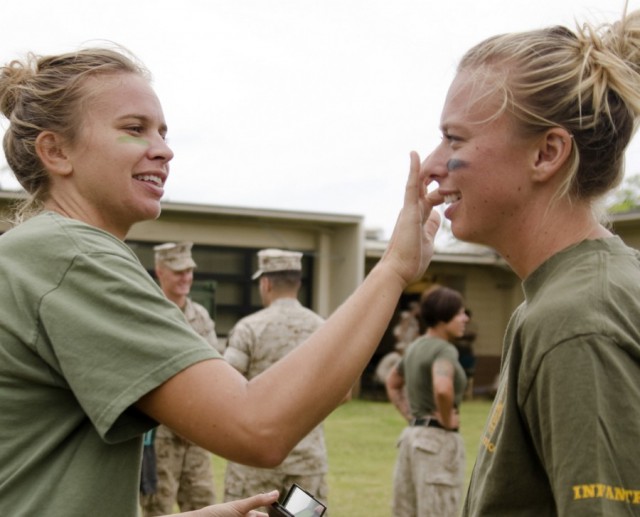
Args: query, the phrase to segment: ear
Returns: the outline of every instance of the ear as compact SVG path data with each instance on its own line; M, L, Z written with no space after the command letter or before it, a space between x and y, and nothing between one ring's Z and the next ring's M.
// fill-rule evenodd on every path
M566 129L559 127L554 127L546 131L538 141L532 178L534 182L546 182L553 178L557 172L564 167L571 153L572 147L574 145L572 137Z
M45 169L51 173L64 176L68 175L73 171L73 167L66 154L62 139L58 134L51 131L42 131L36 139L35 146L36 152Z

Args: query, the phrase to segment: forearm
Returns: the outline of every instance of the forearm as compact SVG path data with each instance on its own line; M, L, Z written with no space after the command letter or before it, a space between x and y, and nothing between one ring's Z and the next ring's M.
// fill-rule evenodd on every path
M405 192L405 202L386 252L362 284L326 322L323 326L304 343L264 372L248 382L223 361L211 360L196 364L177 374L138 402L138 407L153 418L171 427L190 440L231 460L261 466L272 466L280 462L299 441L337 406L362 372L376 349L396 308L399 297L408 283L421 277L433 253L433 242L439 223L439 214L431 208L443 199L427 197L418 155L412 152L410 173Z
M388 397L390 401L407 421L412 418L410 406L405 388L405 383L403 375L400 372L398 365L397 365L391 369L385 380L385 386Z
M308 340L249 382L224 360L209 360L193 365L174 376L138 402L138 407L156 420L167 425L186 438L232 461L267 467L275 466L284 459L290 450L340 403L361 373L375 350L395 309L397 299L405 285L382 267L373 270L360 287Z
M412 418L412 416L408 400L404 389L392 388L387 388L387 394L390 401L396 408L403 417L408 421Z
M288 422L280 436L294 444L333 410L341 401L365 368L378 345L393 314L404 284L382 267L374 269L359 288L326 322L321 328L304 343L270 368L250 381L248 389L249 396L255 398L252 406L259 415L265 410L265 401L271 412L264 418L273 418L275 422ZM286 401L273 407L273 400Z
M457 422L455 418L456 412L454 406L454 402L452 393L443 392L436 394L435 399L437 414L441 422L445 427L450 428L457 427Z

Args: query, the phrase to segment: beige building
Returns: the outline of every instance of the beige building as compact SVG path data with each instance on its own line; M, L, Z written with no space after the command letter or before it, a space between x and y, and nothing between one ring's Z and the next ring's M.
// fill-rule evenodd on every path
M217 330L223 339L238 319L259 309L261 305L256 283L251 281L251 275L257 269L256 253L259 249L271 247L304 251L301 302L325 317L331 314L359 284L383 254L386 243L365 234L363 217L350 215L285 211L178 203L164 203L162 214L157 220L144 222L134 226L126 241L137 254L145 268L151 273L153 269L153 246L162 242L187 240L195 242L193 252L197 265L193 296L207 307L216 321ZM434 284L447 285L463 293L477 332L473 347L477 359L475 385L479 392L490 386L497 374L503 334L511 313L522 300L520 281L501 258L489 248L461 244L437 252L423 279L407 288L398 306L398 311L403 309L425 289ZM640 249L640 212L615 216L613 227L629 245ZM362 379L363 389L373 388L372 373L381 356L393 348L392 323ZM19 193L0 191L0 233L10 228L5 221L10 205L21 197Z

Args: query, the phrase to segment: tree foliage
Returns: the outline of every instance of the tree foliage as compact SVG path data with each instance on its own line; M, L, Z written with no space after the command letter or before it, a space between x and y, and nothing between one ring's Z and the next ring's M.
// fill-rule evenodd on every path
M640 175L626 176L619 188L610 194L607 205L609 213L622 213L640 209Z

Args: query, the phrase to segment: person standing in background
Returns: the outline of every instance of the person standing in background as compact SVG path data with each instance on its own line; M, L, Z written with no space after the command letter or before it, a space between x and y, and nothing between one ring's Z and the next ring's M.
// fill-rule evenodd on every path
M396 341L394 345L394 349L383 356L376 367L374 374L374 380L384 386L389 372L397 365L408 345L412 343L420 334L420 327L418 318L419 310L419 303L415 301L411 301L407 310L400 311L398 322L393 329L393 334Z
M301 283L302 253L276 249L266 249L258 252L259 269L252 278L259 281L259 290L263 309L238 321L229 335L227 348L224 353L224 358L248 379L252 379L293 350L324 324L324 319L301 304L297 298ZM245 495L278 489L283 496L294 482L300 485L326 505L328 489L326 475L328 469L327 454L322 424L319 424L295 446L283 463L272 469L255 468L231 462L227 464L225 479L225 502L244 498Z
M426 332L409 346L398 365L389 372L386 383L388 397L409 424L403 431L398 442L399 451L394 474L394 486L392 507L394 517L457 517L461 508L465 463L464 445L459 432L459 410L466 384L466 376L458 360L458 352L452 342L463 335L468 318L461 294L447 287L437 287L424 293L420 305L420 316L426 327Z
M402 344L403 350L416 339L420 334L420 324L419 319L420 305L418 301L410 301L408 308L400 313L398 322L393 329L393 335L397 342Z
M149 461L149 453L152 449L155 453L156 473L155 491L146 494L144 489L141 494L141 501L144 517L150 517L172 513L176 502L182 511L195 510L215 503L215 497L211 459L211 453L178 435L163 424L146 434L153 438L150 444L145 443L145 454L143 458L143 488L146 474L145 462ZM193 301L189 296L193 281L193 275L196 264L192 257L191 250L194 243L188 242L166 243L154 247L155 257L155 272L161 288L166 297L180 308L190 326L214 348L219 352L223 351L215 332L215 325L208 312L203 306Z

